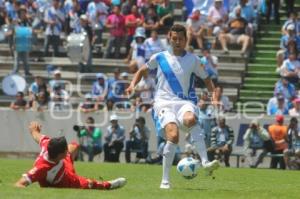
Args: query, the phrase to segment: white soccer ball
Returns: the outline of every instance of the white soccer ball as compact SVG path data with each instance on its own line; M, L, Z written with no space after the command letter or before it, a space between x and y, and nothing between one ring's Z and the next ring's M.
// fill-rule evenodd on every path
M191 179L197 176L198 170L200 167L199 161L194 159L195 158L190 157L186 157L179 161L179 163L177 165L177 170L183 177L187 179Z

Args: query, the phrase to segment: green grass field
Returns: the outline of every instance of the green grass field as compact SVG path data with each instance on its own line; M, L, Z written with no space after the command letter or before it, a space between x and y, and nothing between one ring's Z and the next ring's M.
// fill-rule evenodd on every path
M76 162L75 166L78 174L91 178L101 176L105 179L109 179L123 176L127 178L128 182L126 186L120 189L109 191L87 190L63 189L41 188L36 184L23 189L13 187L14 182L21 176L21 174L31 168L34 160L22 160L0 159L0 199L7 199L27 198L38 199L46 199L51 198L62 199L89 198L93 199L100 198L131 199L146 199L150 198L161 199L187 199L198 198L205 199L214 198L231 199L242 198L261 199L265 198L268 199L275 198L300 199L300 171L287 171L263 169L249 169L221 168L215 173L216 178L205 177L202 169L194 180L186 180L179 175L174 167L172 171L172 190L160 190L159 187L161 176L161 166L137 164L118 164L96 163L80 163Z

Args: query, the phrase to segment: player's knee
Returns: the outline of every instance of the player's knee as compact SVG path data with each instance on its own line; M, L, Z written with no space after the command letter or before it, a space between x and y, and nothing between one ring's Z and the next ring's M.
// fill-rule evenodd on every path
M189 128L193 126L197 123L197 120L194 114L192 113L186 113L184 116L183 120L183 124L187 127Z
M171 124L167 124L165 128L166 138L169 141L175 144L177 144L179 141L178 128L176 124L174 123L169 123Z

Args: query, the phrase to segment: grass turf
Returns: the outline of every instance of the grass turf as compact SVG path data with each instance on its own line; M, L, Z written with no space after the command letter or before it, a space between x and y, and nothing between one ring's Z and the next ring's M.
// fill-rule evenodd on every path
M176 171L175 166L172 170L172 190L159 190L159 186L161 175L161 166L156 165L130 164L87 163L75 163L75 168L80 175L92 178L97 178L101 176L105 179L110 179L122 176L126 177L128 181L127 185L121 189L109 191L87 190L40 188L37 183L24 189L20 189L13 187L14 182L21 176L21 174L31 168L34 160L22 160L0 159L0 199L32 198L36 199L41 198L45 199L52 198L70 199L79 198L92 198L90 199L101 198L132 199L146 199L150 198L161 199L184 199L199 198L203 199L214 198L231 199L242 198L261 199L284 198L293 199L300 198L300 191L299 187L300 181L300 171L287 171L263 169L252 169L220 168L215 174L216 178L204 177L204 171L200 170L198 176L191 180L187 180L181 177Z

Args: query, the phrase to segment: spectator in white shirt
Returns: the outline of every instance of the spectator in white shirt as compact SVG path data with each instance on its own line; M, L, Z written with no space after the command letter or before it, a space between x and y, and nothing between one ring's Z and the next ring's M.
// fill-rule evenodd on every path
M300 116L300 98L296 98L293 102L294 107L293 108L289 110L289 115L295 117L296 117Z
M296 59L297 57L296 53L290 53L288 57L283 63L280 69L280 75L286 77L289 81L289 82L293 83L297 83L299 80L298 73L299 75L300 69L300 62Z
M230 102L228 97L223 95L223 87L219 85L218 84L215 88L214 94L213 97L213 102L212 102L215 107L218 111L219 112L227 112L231 110L231 107Z
M211 34L218 35L221 30L224 26L228 19L228 15L224 9L223 6L223 0L215 0L214 5L210 7L208 14L207 21L208 19L208 35L213 35Z
M200 49L204 48L203 47L203 43L205 30L204 24L205 25L199 10L194 10L192 14L188 19L186 23L187 23L187 47L190 46L194 38L195 39L196 39L197 44Z
M145 57L146 61L150 59L150 57L154 54L162 51L165 50L162 42L158 36L158 34L157 30L152 30L151 33L151 37L146 39L144 43L145 49Z

